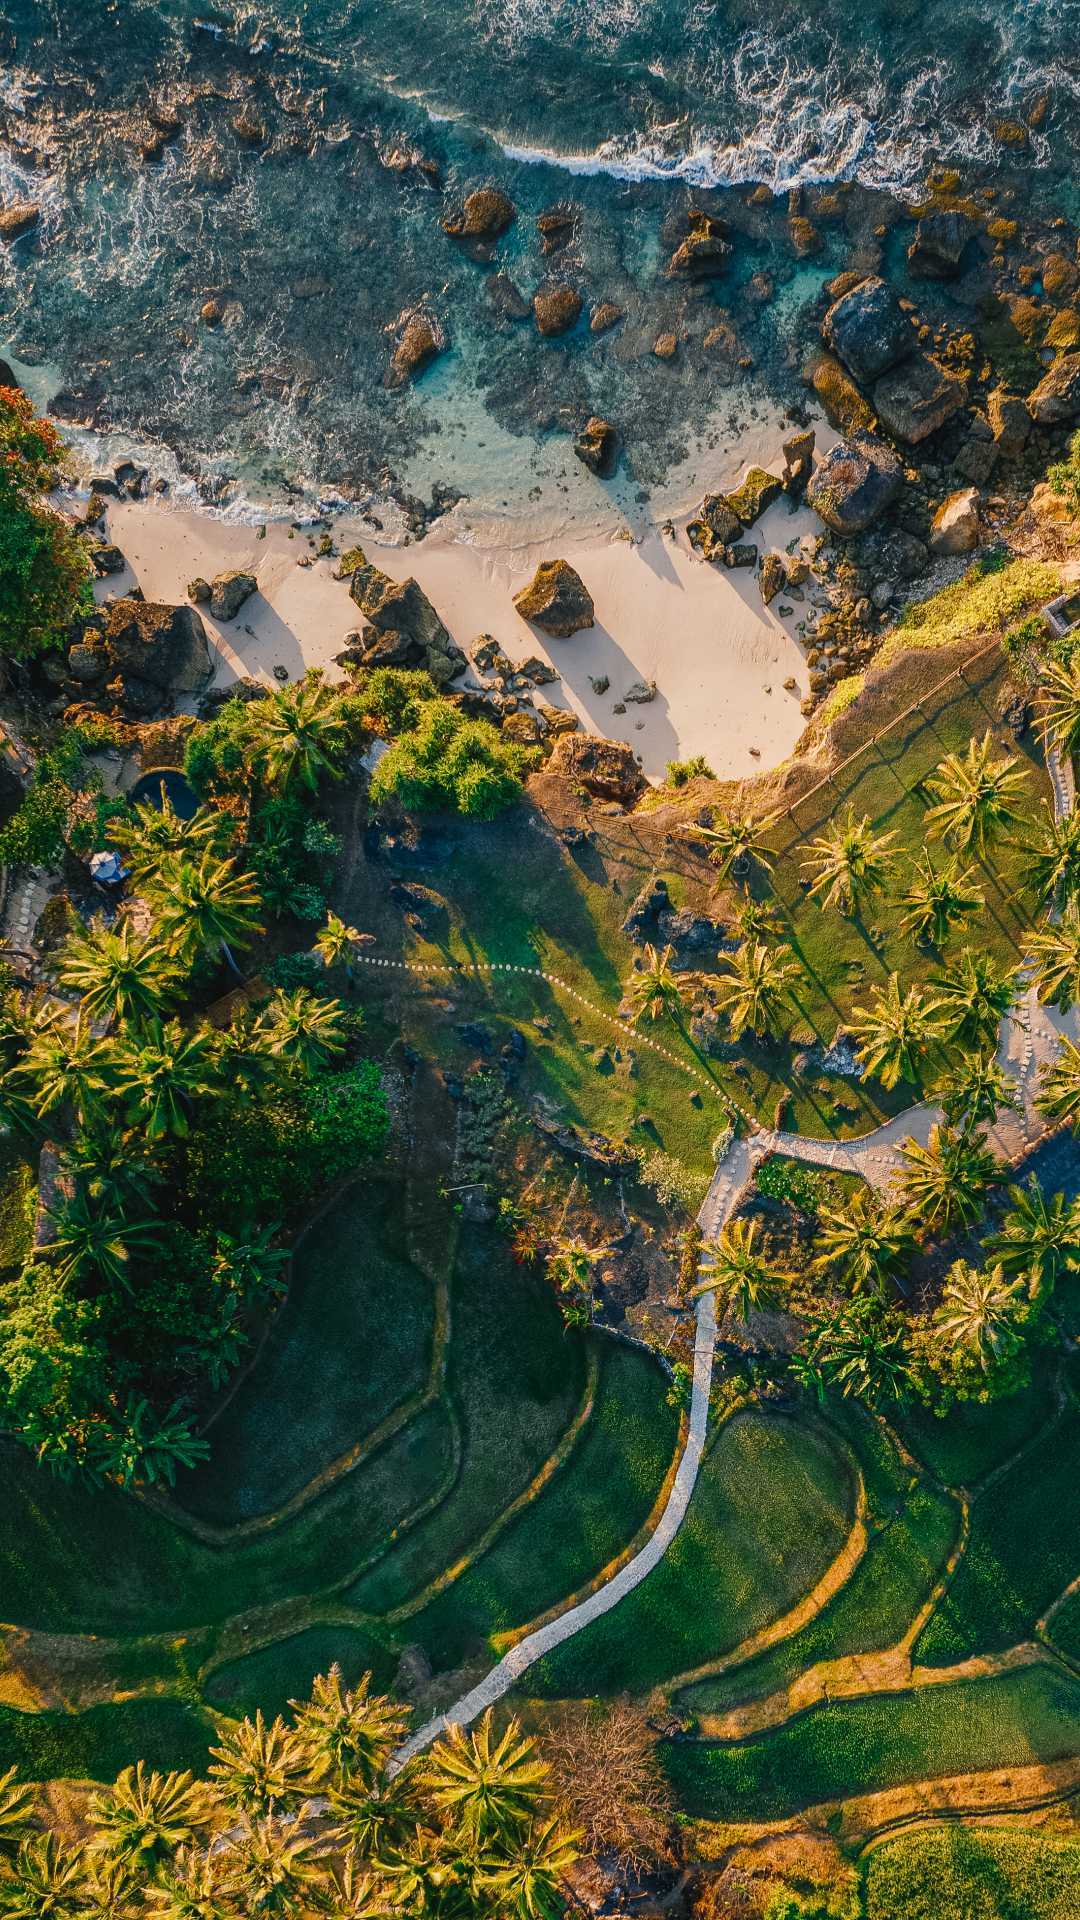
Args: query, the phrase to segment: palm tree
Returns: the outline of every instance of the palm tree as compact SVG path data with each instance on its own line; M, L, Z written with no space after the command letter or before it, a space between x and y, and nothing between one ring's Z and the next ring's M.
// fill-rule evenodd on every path
M722 879L732 878L745 883L749 878L753 862L767 871L772 871L773 858L764 844L765 837L777 823L780 814L774 813L755 819L749 816L732 813L713 817L711 824L689 823L683 827L684 836L708 845L710 864L717 868Z
M277 990L261 1020L270 1053L287 1060L309 1073L314 1072L326 1065L330 1058L341 1053L346 1045L343 1009L337 1001L318 998L307 989L299 988L291 992Z
M83 1125L99 1117L105 1096L115 1088L115 1049L112 1042L92 1036L85 1013L81 1011L75 1021L47 1012L39 1016L26 1053L11 1071L16 1088L20 1081L28 1085L31 1102L39 1118L69 1107Z
M904 1327L893 1318L885 1318L872 1298L866 1295L813 1322L803 1347L792 1358L792 1373L798 1382L824 1400L829 1387L837 1388L844 1398L855 1398L872 1410L906 1400L910 1383L910 1369Z
M190 1111L197 1099L213 1090L216 1082L216 1048L213 1034L209 1030L191 1031L175 1020L163 1023L157 1018L118 1047L116 1091L126 1101L129 1122L144 1127L148 1141L155 1142L169 1136L185 1139L190 1129Z
M238 869L234 860L220 858L212 852L204 852L195 857L169 854L145 885L144 893L155 914L158 934L165 946L183 965L191 965L201 953L212 959L223 953L237 972L230 948L249 945L262 929L258 916L261 901L252 877Z
M1080 744L1080 660L1075 655L1067 665L1048 659L1042 664L1041 687L1044 702L1041 727L1044 743L1051 745L1067 758L1075 755Z
M228 1859L225 1849L183 1848L161 1871L158 1882L146 1889L152 1920L237 1920L237 1909L229 1897L227 1885Z
M593 1279L595 1268L601 1261L612 1257L613 1249L606 1245L592 1245L580 1237L558 1234L551 1241L546 1261L546 1277L562 1293L570 1296L570 1301L562 1308L566 1325L588 1324L592 1318L594 1302Z
M267 785L279 792L289 786L302 786L314 792L323 776L340 777L342 759L349 742L350 728L348 712L340 695L311 675L292 686L283 688L258 708L254 716L255 753Z
M303 1799L309 1778L309 1762L302 1739L279 1717L267 1726L260 1708L253 1721L249 1718L223 1731L220 1746L212 1748L210 1773L226 1803L257 1818L268 1816Z
M138 1920L145 1912L144 1897L154 1898L157 1888L140 1886L131 1870L122 1864L100 1856L92 1856L87 1863L88 1868L80 1895L79 1920ZM186 1916L182 1920L232 1920L232 1916L218 1915L201 1912ZM155 1908L156 1920L162 1920L162 1914Z
M958 1134L943 1125L932 1126L926 1147L910 1139L900 1148L907 1165L902 1188L903 1200L916 1225L947 1230L956 1222L968 1226L980 1213L987 1189L1000 1178L999 1166L983 1135L970 1132Z
M474 1730L468 1731L453 1722L433 1752L422 1779L424 1788L441 1815L479 1843L512 1835L529 1819L550 1768L539 1756L535 1740L522 1734L517 1722L512 1720L500 1738L495 1738L490 1707Z
M41 1251L41 1258L47 1258L61 1281L81 1282L96 1275L109 1284L131 1289L129 1271L132 1255L157 1253L161 1243L157 1224L151 1221L128 1219L120 1209L94 1201L78 1188L56 1216L53 1239Z
M759 901L747 894L739 900L734 916L734 929L741 942L752 942L779 933L783 923L781 915L774 900Z
M942 1075L933 1088L933 1097L942 1107L948 1125L969 1131L994 1122L1000 1110L1023 1111L1023 1103L1015 1081L1008 1076L991 1051L964 1052Z
M1045 1064L1040 1068L1041 1088L1034 1101L1038 1111L1054 1124L1067 1123L1075 1128L1080 1124L1080 1049L1066 1037L1062 1036L1058 1055L1052 1063Z
M81 1896L85 1881L85 1867L81 1853L69 1850L52 1831L30 1835L22 1841L14 1859L8 1863L0 1887L0 1911L13 1920L77 1920L83 1911Z
M137 804L129 816L115 818L109 822L109 837L118 850L133 882L139 887L157 872L163 860L174 855L197 857L207 852L222 856L235 837L236 823L229 815L214 807L199 806L189 820L184 820L174 809L164 792L160 808L149 802Z
M332 912L328 911L325 925L316 937L315 946L326 969L342 964L348 981L352 979L354 954L357 948L372 943L374 936L362 933Z
M902 897L902 904L910 909L901 921L902 928L913 933L917 941L939 947L948 939L951 929L984 906L984 896L972 883L972 868L961 869L956 861L950 861L942 868L936 868L928 851L924 849L919 863L914 867L908 888Z
M977 1357L984 1371L1017 1347L1019 1338L1015 1323L1017 1309L1023 1299L1020 1281L1007 1282L1000 1264L977 1270L963 1260L956 1260L947 1273L941 1304L933 1316L935 1324L948 1344L967 1349Z
M32 1829L36 1794L33 1786L17 1782L18 1766L14 1764L0 1775L0 1854L11 1852Z
M1058 904L1075 902L1080 891L1080 812L1074 811L1060 819L1047 807L1041 819L1039 836L1031 851L1030 879L1044 901Z
M997 1255L998 1265L1006 1273L1026 1279L1028 1292L1033 1299L1052 1290L1063 1274L1080 1268L1080 1205L1058 1192L1048 1198L1033 1174L1024 1186L1010 1186L1009 1196L1013 1204L999 1231L986 1240L986 1247Z
M1080 998L1080 905L1073 900L1066 908L1059 922L1028 934L1028 953L1035 963L1034 980L1040 1001L1057 1006L1063 1013Z
M701 1281L692 1291L695 1298L710 1292L718 1296L721 1317L729 1313L745 1325L754 1312L771 1310L776 1307L781 1287L791 1280L790 1272L773 1267L757 1244L758 1222L735 1217L722 1227L717 1239L704 1247L700 1263Z
M544 1821L536 1821L526 1835L501 1857L496 1852L485 1863L477 1877L478 1890L495 1895L495 1911L509 1920L555 1920L566 1911L566 1902L559 1889L564 1877L576 1859L578 1834L565 1831L556 1815Z
M1026 776L1012 757L995 760L993 736L987 728L981 743L972 738L964 755L954 752L948 754L925 784L938 801L925 815L926 826L934 837L944 837L955 850L983 857L1005 828L1021 819L1013 804L1026 787Z
M1012 1005L1016 992L1016 969L996 964L988 954L965 949L958 963L942 971L933 982L937 992L936 1007L949 1041L964 1047L982 1048L996 1043L1001 1021Z
M226 1888L242 1914L256 1920L261 1916L298 1920L311 1911L308 1897L319 1877L322 1843L313 1835L304 1833L297 1821L286 1827L280 1820L270 1816L248 1821L230 1844L226 1865Z
M114 1785L91 1798L91 1815L98 1829L95 1847L120 1863L151 1873L180 1848L191 1846L210 1823L213 1813L204 1788L190 1772L149 1773L141 1760L121 1772Z
M645 943L641 971L634 973L626 984L625 992L632 1005L634 1024L646 1015L654 1021L664 1014L677 1018L682 1005L683 983L672 969L671 962L674 957L674 948L669 943L660 955L651 943Z
M106 1431L99 1439L95 1460L103 1475L124 1487L135 1485L173 1486L178 1468L191 1469L209 1457L209 1444L194 1433L190 1415L179 1400L159 1416L144 1397L132 1395L126 1402L119 1426Z
M885 989L873 988L873 1004L853 1010L851 1026L859 1041L858 1055L865 1072L878 1076L886 1090L895 1087L900 1078L915 1080L919 1063L925 1055L935 1035L936 1004L924 989L914 984L902 995L898 975L893 972Z
M786 1002L784 988L796 971L793 961L784 959L761 942L741 946L733 955L723 955L723 964L728 970L728 977L721 977L717 984L717 1004L727 1012L734 1032L739 1034L749 1027L757 1034L776 1031Z
M329 1780L338 1792L359 1787L366 1794L376 1785L408 1724L408 1715L389 1697L370 1693L370 1674L364 1674L355 1689L344 1688L340 1669L335 1663L327 1674L316 1677L309 1702L291 1702L297 1734L307 1753L311 1778L316 1781Z
M820 1211L818 1223L817 1253L812 1265L819 1273L838 1267L852 1293L883 1290L887 1280L902 1266L914 1243L914 1234L909 1220L898 1209L885 1207L869 1188L860 1188L848 1199Z
M383 1886L354 1855L347 1853L343 1861L332 1865L328 1890L329 1910L337 1920L388 1920L389 1910L388 1896Z
M809 890L811 898L819 898L823 907L836 906L844 915L853 915L864 899L883 890L897 855L890 843L897 837L894 830L875 837L871 830L871 821L868 815L857 822L849 805L846 822L837 821L826 833L811 842L809 857L803 869L817 869L817 876Z
M90 932L68 939L60 959L59 976L62 983L81 993L84 1013L91 1019L100 1016L112 1017L122 1024L133 1019L144 1019L159 1013L165 1001L175 992L178 980L176 964L156 939L139 939L130 920L125 920L117 931L96 925Z

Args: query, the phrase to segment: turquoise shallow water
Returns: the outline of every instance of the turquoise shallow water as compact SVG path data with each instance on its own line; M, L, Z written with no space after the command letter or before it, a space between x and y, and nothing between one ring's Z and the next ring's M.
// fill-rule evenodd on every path
M0 22L0 199L32 198L44 208L39 233L0 254L0 335L24 361L47 365L68 416L168 444L209 497L224 474L246 492L287 500L295 487L358 498L464 483L502 501L537 484L532 450L594 409L616 419L628 447L620 484L632 495L654 487L751 379L783 404L796 401L798 303L847 257L853 233L826 233L826 254L808 270L792 261L782 196L767 213L726 189L762 182L778 193L841 179L885 195L912 196L935 159L984 173L1002 164L993 126L1048 94L1049 117L1010 164L1035 196L1068 198L1080 141L1079 0L867 0L858 8L813 0L462 0L299 0L216 8L185 0L118 0L91 8L71 0L10 0ZM735 218L737 245L721 279L690 291L663 276L686 206L703 195ZM490 260L477 262L440 230L445 207L482 180L512 194L519 217ZM391 392L384 383L396 320L418 301L436 311L450 338L446 357L418 386ZM575 286L586 304L579 326L561 342L541 342L530 321L508 319L500 273L526 298L551 278ZM576 212L566 247L545 257L534 216L567 200ZM718 322L732 327L744 351L718 364L693 346ZM587 328L590 304L612 299L627 318L599 341ZM669 329L691 343L668 365L652 357L652 341ZM208 298L224 316L214 329L198 319Z

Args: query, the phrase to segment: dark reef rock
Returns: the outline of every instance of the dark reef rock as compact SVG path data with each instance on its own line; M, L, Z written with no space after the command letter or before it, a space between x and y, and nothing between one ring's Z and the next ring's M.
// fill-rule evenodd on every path
M808 502L830 528L841 536L849 537L869 527L894 501L902 486L902 468L892 450L869 434L861 433L836 443L824 456L808 488Z
M967 402L967 386L963 379L947 372L925 354L920 353L902 365L883 375L873 388L874 405L883 425L899 440L910 445L918 444L939 428Z
M723 222L704 210L694 209L688 215L688 233L671 257L666 271L670 277L700 278L712 277L722 271L731 251Z
M973 224L967 215L954 208L929 214L920 219L915 236L908 250L908 262L913 275L942 280L956 277L960 272L963 253L974 232Z
M574 452L577 458L594 473L600 476L608 476L613 471L616 461L618 438L616 430L613 425L599 416L593 415L574 439Z
M826 313L822 326L823 337L858 382L870 383L913 350L915 343L913 332L891 287L883 279L872 277L860 281L836 300Z

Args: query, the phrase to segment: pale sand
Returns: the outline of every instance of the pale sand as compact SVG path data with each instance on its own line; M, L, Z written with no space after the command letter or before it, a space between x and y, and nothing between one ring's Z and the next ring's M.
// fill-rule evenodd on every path
M683 524L673 536L651 530L637 545L596 532L578 543L564 534L532 546L485 546L451 514L421 542L403 547L378 545L359 524L338 520L334 537L340 549L359 541L369 559L395 578L416 577L462 648L489 632L515 662L535 654L551 662L563 679L537 697L574 708L589 731L632 743L650 780L662 780L668 761L702 754L719 777L739 777L787 758L804 725L798 704L808 688L803 648L793 629L810 609L804 603L782 620L783 593L766 609L752 570L729 571L705 563L689 548ZM277 665L294 678L310 667L323 667L333 679L345 635L362 624L344 583L333 580L333 560L297 566L311 551L305 534L272 522L261 539L253 528L147 502L110 502L109 534L127 557L130 571L100 583L99 598L138 582L148 600L183 600L189 580L233 567L256 573L259 589L230 624L204 618L219 656L218 685L246 674L272 685ZM596 604L596 626L565 641L547 638L521 620L511 601L541 559L563 556L578 569ZM815 515L781 500L757 524L750 535L764 552L821 530ZM657 684L655 700L612 712L627 688L641 680ZM611 688L598 696L589 681L607 675Z

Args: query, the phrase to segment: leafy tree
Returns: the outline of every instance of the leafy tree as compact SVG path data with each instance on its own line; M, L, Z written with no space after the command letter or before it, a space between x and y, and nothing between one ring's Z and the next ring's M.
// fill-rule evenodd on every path
M681 1010L684 983L672 967L674 948L669 944L660 953L652 943L646 943L643 950L641 970L630 975L624 990L632 1008L632 1015L635 1025L644 1015L655 1021L664 1015L677 1019Z
M682 829L686 837L708 846L710 864L717 869L722 879L733 878L741 883L748 882L754 863L768 872L772 869L773 857L765 845L767 835L777 823L779 815L774 813L755 819L751 816L732 813L728 815L714 815L711 824L689 823Z
M728 1012L734 1032L739 1033L749 1027L757 1034L777 1031L785 1006L785 987L796 971L793 962L784 959L761 942L740 946L734 954L722 956L727 973L717 983L717 1004Z
M942 1106L945 1118L950 1127L968 1131L994 1123L1000 1109L1022 1112L1023 1104L1016 1083L999 1064L993 1052L965 1050L944 1072L933 1088L933 1096Z
M875 837L869 815L856 822L850 806L845 821L837 821L826 833L812 841L804 870L817 871L809 894L826 907L835 906L845 915L853 915L866 899L884 890L897 855L891 844L897 838L894 830Z
M1050 1293L1063 1275L1080 1267L1080 1203L1067 1201L1061 1191L1047 1197L1033 1174L1024 1185L1013 1185L1008 1189L1012 1206L999 1231L986 1240L987 1249L996 1255L999 1270L1026 1280L1028 1294L1034 1299Z
M1026 787L1025 775L1012 756L995 760L993 735L988 727L981 742L972 738L965 754L949 753L925 784L937 803L924 816L929 833L944 838L956 851L983 857L1004 831L1021 819L1014 804Z
M886 1089L894 1088L901 1077L913 1081L935 1036L936 1003L924 989L914 984L901 994L898 975L893 972L885 989L872 988L872 1005L855 1009L850 1024L858 1040L858 1056L866 1072L877 1075Z
M594 1269L603 1260L611 1257L612 1249L608 1246L595 1246L576 1236L558 1235L551 1244L546 1263L547 1279L567 1298L562 1305L563 1319L568 1326L589 1324L593 1316Z
M165 1023L156 1018L118 1042L116 1092L126 1104L129 1121L144 1128L148 1141L155 1142L169 1136L184 1139L190 1130L190 1116L199 1098L213 1091L216 1080L217 1051L212 1033L184 1028L177 1019Z
M897 1317L884 1312L871 1296L864 1296L837 1309L811 1318L806 1338L792 1360L792 1371L797 1381L823 1401L830 1389L838 1390L843 1397L856 1399L874 1411L906 1401L911 1391L910 1359L904 1327Z
M995 963L989 955L966 948L957 963L943 970L932 982L937 994L936 1009L950 1042L965 1048L984 1048L996 1043L1001 1021L1016 999L1017 969Z
M781 1287L789 1282L792 1276L784 1270L775 1268L758 1245L758 1222L734 1218L723 1226L715 1242L707 1244L703 1250L700 1263L701 1281L693 1290L694 1298L710 1292L717 1296L721 1314L730 1313L745 1324L754 1312L772 1310L777 1304Z
M1075 1129L1080 1123L1080 1049L1065 1036L1061 1036L1058 1057L1040 1068L1041 1087L1035 1102L1037 1109L1053 1123L1067 1123Z
M944 1126L934 1125L925 1146L914 1140L905 1141L900 1149L908 1167L903 1178L903 1200L916 1222L930 1229L948 1230L955 1222L966 1226L979 1216L988 1188L1000 1178L998 1163L986 1144L985 1136L971 1132L959 1134Z
M223 953L231 959L230 948L249 945L262 930L258 918L260 900L254 881L237 867L235 861L204 851L192 858L181 854L167 854L144 886L144 893L155 914L158 936L169 951L184 965L191 965L202 954L213 960Z
M905 930L912 932L919 941L939 947L946 942L954 926L958 926L984 906L984 896L972 882L972 869L961 869L958 862L950 861L942 868L936 867L928 851L924 849L919 862L913 869L907 890L901 898L908 911L900 923Z
M975 1355L984 1371L1019 1343L1016 1321L1017 1309L1023 1297L1020 1281L1006 1282L1001 1265L976 1269L963 1260L956 1260L950 1268L944 1286L942 1301L934 1316L935 1325L946 1342L966 1348Z
M62 644L75 617L93 610L91 575L87 553L65 519L48 506L46 497L57 483L66 456L59 434L50 422L36 417L30 400L16 388L0 386L0 653L21 660Z
M814 1267L819 1272L838 1270L851 1293L882 1292L888 1281L898 1273L909 1256L915 1241L910 1220L898 1209L884 1206L870 1188L864 1188L837 1204L820 1211Z
M338 1001L319 998L301 987L292 993L276 992L262 1019L270 1052L310 1072L316 1071L345 1049L344 1010Z
M110 1015L121 1023L155 1016L177 989L176 965L154 938L142 939L135 933L131 920L124 920L116 931L99 925L68 940L60 956L59 980L82 995L84 1013L91 1019Z
M1074 811L1059 820L1047 806L1041 818L1038 838L1031 850L1031 880L1044 900L1053 903L1066 904L1075 902L1080 892L1080 812Z
M362 933L332 912L327 912L325 925L316 937L315 946L326 969L341 965L348 980L352 979L354 957L357 949L372 942L373 936Z
M1028 954L1035 964L1034 979L1040 1002L1055 1005L1063 1013L1080 998L1080 905L1073 900L1066 908L1059 922L1037 930L1028 935Z
M538 762L538 750L508 742L487 720L469 719L442 698L421 703L414 728L402 733L379 761L371 778L370 797L376 807L395 799L406 811L449 810L470 818L491 819L519 797L524 777Z
M347 699L324 683L319 675L310 674L296 684L282 688L254 707L252 726L257 764L267 785L278 792L296 786L314 792L323 777L340 778L353 727Z

